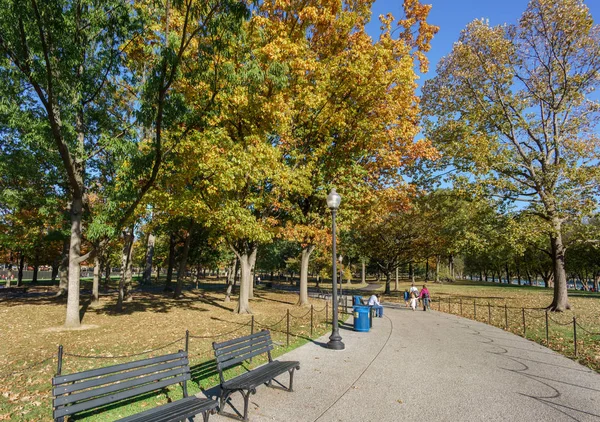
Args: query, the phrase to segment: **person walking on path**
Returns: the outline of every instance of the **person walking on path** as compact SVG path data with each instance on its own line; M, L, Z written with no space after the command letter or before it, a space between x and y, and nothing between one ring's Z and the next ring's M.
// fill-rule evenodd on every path
M430 298L430 294L425 284L423 287L420 293L419 297L423 306L423 311L428 311L426 310L430 308L429 303Z
M409 294L410 294L414 293L417 298L419 295L419 291L417 287L416 287L414 283L412 283L410 288L409 290Z
M409 290L405 290L404 295L405 307L409 307L410 295L408 291Z
M417 296L413 290L410 294L410 307L411 307L413 311L415 311L417 306Z
M368 301L368 306L372 306L372 307L376 312L376 316L379 317L383 317L383 308L379 301L380 294L372 294Z

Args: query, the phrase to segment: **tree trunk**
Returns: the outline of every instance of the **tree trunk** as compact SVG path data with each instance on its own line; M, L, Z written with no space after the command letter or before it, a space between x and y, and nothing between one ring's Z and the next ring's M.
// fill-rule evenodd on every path
M80 299L80 268L81 246L82 235L81 234L81 223L83 207L83 201L81 196L73 195L73 199L71 205L71 234L69 247L68 270L68 282L67 303L65 325L67 327L80 327L80 315L79 311Z
M236 256L232 260L230 267L227 274L227 284L226 295L224 301L229 303L231 299L231 295L237 271L237 265L238 261Z
M51 283L54 284L58 275L58 272L59 266L57 262L54 262L51 268Z
M169 292L173 291L171 283L172 283L173 270L175 263L175 256L176 238L175 233L171 233L170 237L169 250L168 265L166 278L164 290L165 292Z
M439 255L436 256L436 261L435 278L435 282L438 283L439 283L439 270L440 262L441 260Z
M158 285L160 278L161 268L159 264L157 267L156 274L157 272L156 277L156 282Z
M429 258L427 258L426 261L425 277L425 281L429 281Z
M454 258L453 254L452 256L451 254L449 257L449 267L450 277L453 281L455 278L454 259Z
M101 275L101 265L100 254L96 254L94 258L93 284L92 289L92 297L91 306L97 306L99 303L99 283Z
M191 219L188 229L188 233L184 243L184 247L182 253L179 264L179 269L178 269L176 289L175 288L174 298L177 299L181 297L183 286L183 282L186 276L187 261L189 253L192 236L192 232L194 227L194 221L195 220Z
M598 290L600 282L600 272L598 272L594 277L593 283L594 287L594 292L598 293Z
M201 277L201 271L202 269L201 264L197 264L196 271L196 275L195 279L196 281L195 286L196 290L197 290L199 286L199 282Z
M34 259L33 268L32 283L36 283L38 282L39 266L39 253L36 249L36 251Z
M554 295L552 303L549 305L548 310L555 312L560 312L571 309L568 299L567 284L565 268L565 250L562 239L561 226L560 222L553 221L554 231L551 236L552 259L553 263L554 285Z
M507 284L511 285L511 274L510 274L508 262L505 263L505 268L507 280Z
M391 292L391 274L390 272L386 272L385 274L386 280L385 285L385 289L384 294L389 295Z
M395 272L395 287L394 291L398 291L399 275L399 269L400 268L396 267ZM413 263L409 264L409 273L413 272L412 271L412 264Z
M154 253L155 243L155 237L151 232L148 236L147 244L147 248L144 273L142 280L142 284L148 285L151 284L151 278L153 257Z
M117 307L117 311L120 312L123 310L123 304L128 294L129 289L127 285L130 274L130 262L133 242L134 238L133 234L133 230L129 231L124 231L123 234L124 243L122 253L122 261L121 270L122 272L119 284L118 298Z
M236 311L239 314L247 314L252 313L249 303L249 289L251 282L251 265L250 258L253 253L255 253L256 248L251 245L245 245L237 249L232 247L232 249L238 258L240 267L240 276L239 299Z
M308 294L308 271L310 256L315 249L315 245L308 245L302 249L301 255L300 278L299 298L298 305L300 306L309 305Z
M249 290L248 288L249 292L248 296L250 300L254 298L254 282L255 278L254 275L254 271L257 254L257 247L252 250L252 251L249 257L250 272L249 285L248 283Z
M18 271L17 283L16 285L17 287L22 285L23 284L23 280L24 262L25 256L23 252L20 252L20 256L19 260Z
M240 266L240 270L241 274L240 279L240 291L238 305L236 311L239 314L243 314L252 313L249 303L249 288L251 272L249 260L249 255L247 252L243 252L238 255Z
M111 268L110 261L107 259L106 258L105 265L105 273L104 288L107 289L111 278L111 273L112 269Z
M364 284L366 283L366 265L364 259L361 262L361 283Z

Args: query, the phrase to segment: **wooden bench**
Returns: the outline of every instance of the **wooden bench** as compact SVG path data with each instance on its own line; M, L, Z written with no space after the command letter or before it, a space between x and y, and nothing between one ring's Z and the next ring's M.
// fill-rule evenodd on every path
M244 399L244 409L243 420L247 422L249 396L256 393L256 388L262 384L271 387L274 379L285 372L289 372L289 387L285 390L293 392L293 377L295 369L301 369L298 361L272 361L271 351L274 347L269 331L264 330L254 334L219 343L213 343L213 347L219 372L221 393L220 398L219 413L222 414L226 402L234 392L239 391ZM224 371L229 368L240 365L248 359L264 354L268 355L268 363L225 381Z
M78 413L97 409L113 403L132 398L179 383L182 385L184 398L125 418L119 421L132 422L182 421L201 413L205 422L208 421L209 414L214 413L218 403L214 400L192 396L188 397L186 381L191 378L187 352L181 351L171 354L65 375L60 374L62 365L62 345L59 349L58 374L52 378L53 392L53 417L55 421L63 422L65 417Z

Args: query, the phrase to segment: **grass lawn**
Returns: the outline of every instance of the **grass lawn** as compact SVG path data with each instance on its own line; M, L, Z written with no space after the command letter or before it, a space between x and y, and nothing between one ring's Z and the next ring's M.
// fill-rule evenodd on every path
M544 308L552 302L552 289L536 287L462 281L449 283L427 283L433 300L432 309L463 316L503 328L544 345L595 370L600 372L600 294L573 290L569 290L569 299L572 309L561 313L548 313L548 344L546 340L546 313ZM403 302L402 294L411 284L404 281L399 284L399 292L395 292L384 300ZM577 357L575 351L573 319L576 318ZM416 285L421 289L424 281L419 281Z
M212 341L222 341L250 333L252 316L234 314L237 296L229 303L224 303L224 285L213 284L201 284L199 290L186 290L182 299L174 300L159 288L149 291L134 292L132 302L126 304L124 313L115 313L116 294L101 294L101 305L94 308L86 306L87 296L82 295L83 329L66 331L60 328L64 321L66 299L54 299L55 287L31 286L26 297L0 298L0 320L2 324L0 335L0 420L51 420L51 379L57 368L57 350L59 343L64 346L63 374L175 352L185 347L185 331L190 331L189 351L193 382L187 383L191 394L218 384L212 349ZM274 352L274 357L308 341L311 333L310 307L297 307L297 294L264 289L255 289L255 298L250 301L254 315L254 331L269 327L274 341L280 345ZM169 390L148 395L144 400L138 400L96 415L84 415L84 420L108 421L136 413L181 396L181 388L176 386ZM313 306L313 337L317 337L331 329L325 322L325 302L320 299L310 299ZM287 346L287 313L290 309L290 346ZM104 356L101 359L85 356Z

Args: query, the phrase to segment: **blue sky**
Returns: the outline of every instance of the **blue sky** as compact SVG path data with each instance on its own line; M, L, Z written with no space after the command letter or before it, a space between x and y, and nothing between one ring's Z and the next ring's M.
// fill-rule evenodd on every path
M460 32L467 24L475 19L484 18L488 19L491 25L496 25L506 23L516 23L527 6L529 0L420 0L424 4L431 4L432 6L428 21L440 27L438 34L433 38L431 50L427 55L430 61L430 67L429 71L420 82L435 75L435 67L440 58L448 54L451 50L453 44L458 38ZM376 0L373 9L373 17L367 28L368 33L374 38L378 37L380 33L378 15L390 12L397 18L403 16L402 9L403 0ZM600 0L585 0L596 23L600 23Z

